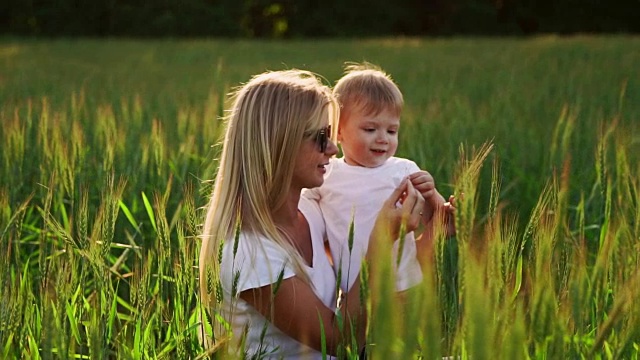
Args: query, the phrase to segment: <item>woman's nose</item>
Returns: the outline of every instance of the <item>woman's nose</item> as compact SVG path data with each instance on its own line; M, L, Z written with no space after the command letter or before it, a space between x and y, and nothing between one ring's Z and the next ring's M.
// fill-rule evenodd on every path
M331 156L336 155L338 152L338 148L337 146L332 140L328 139L327 146L325 152L326 155Z

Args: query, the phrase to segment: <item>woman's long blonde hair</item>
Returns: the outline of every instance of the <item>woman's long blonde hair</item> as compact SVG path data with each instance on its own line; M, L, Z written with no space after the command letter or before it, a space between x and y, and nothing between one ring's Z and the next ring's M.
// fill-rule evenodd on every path
M204 304L209 307L213 305L215 285L219 278L219 252L223 242L233 239L236 227L240 226L241 231L271 239L289 253L296 274L308 282L308 277L302 266L303 262L300 255L282 233L278 231L272 212L285 205L290 192L294 161L304 138L308 138L326 124L327 118L332 126L337 122L339 107L329 88L323 85L315 74L301 70L285 70L264 73L253 77L250 81L236 90L232 107L226 117L226 129L222 152L210 202L207 211L202 234L202 244L199 261L201 296Z

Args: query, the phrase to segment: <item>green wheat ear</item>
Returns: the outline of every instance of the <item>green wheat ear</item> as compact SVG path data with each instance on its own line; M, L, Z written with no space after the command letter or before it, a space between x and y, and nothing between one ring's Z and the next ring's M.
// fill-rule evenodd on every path
M224 294L221 281L217 281L215 284L215 291L216 299L217 303L221 304L224 298Z
M233 256L235 260L235 258L237 253L241 231L241 221L240 217L238 217L236 222L234 238L233 249Z
M241 273L240 270L238 270L234 272L234 275L232 283L232 290L231 294L232 298L235 298L237 296L238 292L238 286Z
M215 283L213 269L211 265L205 265L205 272L207 289L207 294L211 294L213 292L214 288L214 281Z
M220 265L222 264L223 254L225 252L223 252L225 241L222 239L221 239L219 244L217 257L218 265Z
M352 248L353 250L354 236L354 230L355 212L355 208L352 208L351 220L349 224L348 235L348 245L349 253L351 256Z

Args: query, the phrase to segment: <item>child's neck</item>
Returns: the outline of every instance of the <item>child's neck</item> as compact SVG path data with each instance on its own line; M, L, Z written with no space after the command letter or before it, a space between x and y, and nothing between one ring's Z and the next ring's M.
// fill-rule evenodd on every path
M383 165L387 162L388 159L386 160L382 163L376 166L365 166L358 163L355 163L347 158L347 157L343 155L343 161L348 165L354 167L360 167L364 168L373 169L377 168Z

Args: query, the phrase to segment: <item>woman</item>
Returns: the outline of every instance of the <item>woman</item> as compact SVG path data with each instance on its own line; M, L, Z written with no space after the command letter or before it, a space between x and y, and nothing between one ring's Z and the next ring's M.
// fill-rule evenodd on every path
M261 73L236 91L233 105L228 115L221 159L205 221L200 259L200 279L203 302L214 315L220 314L231 327L232 353L238 352L247 357L286 358L322 358L322 350L331 355L337 354L341 341L351 343L353 333L358 344L364 344L367 315L360 302L360 287L358 283L346 294L341 308L336 308L336 288L335 275L324 250L324 222L316 203L300 198L301 189L320 186L324 182L325 167L337 151L331 132L337 122L339 107L329 88L323 86L314 74L300 69ZM424 199L406 180L386 202L380 212L372 236L368 257L374 257L379 244L396 238L400 223L404 222L408 231L417 228ZM221 340L221 334L215 333L216 340ZM217 281L221 284L216 295Z

